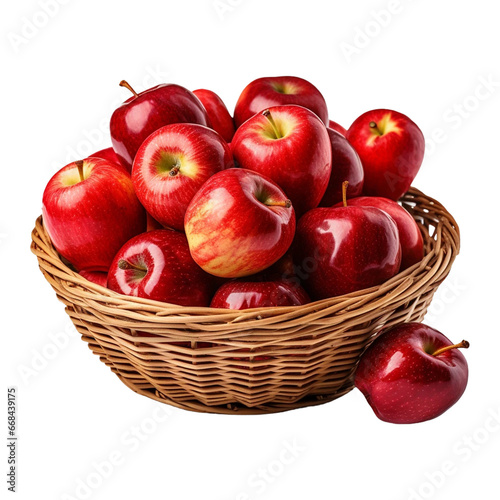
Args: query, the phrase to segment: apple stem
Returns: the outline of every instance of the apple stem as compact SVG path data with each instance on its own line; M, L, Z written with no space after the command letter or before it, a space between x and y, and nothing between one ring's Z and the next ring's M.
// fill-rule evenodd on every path
M84 181L85 180L84 175L84 171L83 169L84 165L84 161L82 160L79 160L75 161L76 166L77 166L80 179L80 181Z
M348 181L344 181L342 184L342 194L343 206L345 207L349 206L347 204L347 190L349 183Z
M374 131L379 135L383 135L379 128L378 127L377 123L373 121L372 120L369 124L370 128Z
M437 350L433 353L432 354L433 356L437 356L446 351L457 348L469 348L470 344L468 341L464 340L459 343L454 345L452 345L446 346Z
M124 270L134 270L139 271L143 273L147 271L147 270L139 266L132 264L129 262L123 259L122 259L118 261L118 265L119 269Z
M262 113L268 120L270 123L272 127L277 139L283 138L275 122L269 109L265 109Z
M175 165L175 166L171 168L169 172L169 176L173 177L177 175L180 170L180 165Z
M122 80L119 85L126 88L130 91L132 92L135 97L138 97L138 95L136 92L127 81L123 80Z
M282 201L269 202L265 202L265 205L268 206L274 206L279 207L290 208L292 205L291 200L287 199Z

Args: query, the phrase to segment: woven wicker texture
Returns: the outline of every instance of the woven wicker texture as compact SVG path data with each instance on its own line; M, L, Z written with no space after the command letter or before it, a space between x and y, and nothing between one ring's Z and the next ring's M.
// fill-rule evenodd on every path
M403 322L422 320L437 288L448 274L460 247L459 229L453 218L441 204L412 187L400 201L416 220L424 236L425 256L423 260L380 286L302 306L229 311L198 307L190 308L121 295L87 281L64 264L52 245L39 217L32 235L32 251L37 256L40 268L90 349L131 389L150 398L193 411L233 414L253 414L277 412L328 402L352 390L352 376L361 353L383 328Z

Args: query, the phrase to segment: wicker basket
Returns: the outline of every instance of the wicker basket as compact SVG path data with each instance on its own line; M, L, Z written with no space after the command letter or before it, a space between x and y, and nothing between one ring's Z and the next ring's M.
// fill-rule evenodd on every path
M403 322L422 320L438 286L446 277L459 250L459 229L453 218L441 204L412 187L400 201L418 223L424 236L425 256L423 260L380 286L302 306L229 311L197 307L184 307L121 295L87 281L64 264L52 245L39 217L32 235L32 251L38 258L40 269L66 307L66 311L90 348L129 387L138 393L159 401L192 411L232 414L254 414L278 412L328 402L350 391L353 387L352 376L360 355L382 328Z

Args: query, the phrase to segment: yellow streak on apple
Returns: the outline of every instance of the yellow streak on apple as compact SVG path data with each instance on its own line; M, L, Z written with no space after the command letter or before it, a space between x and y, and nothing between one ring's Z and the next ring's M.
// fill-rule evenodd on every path
M179 172L179 174L186 176L194 180L196 180L200 174L200 168L198 164L186 158L186 159L182 160L181 165Z
M299 86L293 83L289 82L284 82L286 83L273 83L272 85L275 90L280 93L287 95L292 95L297 94L301 90Z
M293 117L286 113L279 113L274 110L272 115L277 128L279 132L279 136L278 138L271 124L267 119L260 123L256 123L253 129L263 137L272 141L286 138L297 126L296 120Z
M68 187L75 185L82 182L79 172L78 168L76 166L62 172L60 177L60 181L63 186ZM84 161L83 166L83 174L84 180L88 178L93 169L93 164Z
M368 146L373 146L376 140L383 135L393 132L398 134L402 134L402 129L398 126L397 121L393 120L391 113L386 113L380 121L377 122L377 127L381 134L379 134L376 130L372 130L372 134L369 138L367 142Z
M191 160L189 156L183 153L177 152L174 153L162 151L160 154L161 158L160 162L162 162L169 166L165 168L160 167L156 175L159 177L167 177L174 178L177 176L183 175L192 179L196 180L200 173L199 165L195 162ZM170 177L170 170L175 164L179 164L179 170L176 176Z
M203 269L208 272L215 275L225 277L235 277L240 275L242 259L245 260L252 247L251 241L241 241L236 245L231 237L233 230L229 227L220 227L216 232L208 233L204 231L197 231L196 227L205 217L210 212L217 209L213 200L209 200L203 205L199 209L196 217L192 217L185 227L186 234L192 254L197 255L197 259L203 263ZM207 244L214 241L220 255L213 257L212 245Z

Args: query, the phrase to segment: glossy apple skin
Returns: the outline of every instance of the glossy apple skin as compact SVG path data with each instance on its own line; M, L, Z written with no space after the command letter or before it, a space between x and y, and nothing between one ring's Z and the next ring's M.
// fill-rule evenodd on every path
M347 198L353 198L361 195L363 187L364 177L363 167L359 156L345 137L331 128L327 128L332 150L332 164L331 173L326 191L318 206L329 207L342 200L342 185L344 181L348 181Z
M401 248L397 226L388 214L376 208L368 207L343 207L339 208L317 208L304 215L299 221L293 248L295 266L302 273L304 286L313 299L322 299L345 294L378 285L392 277L399 271L401 260Z
M90 155L89 154L89 158L97 158L106 160L121 167L124 167L119 158L112 147L108 147L110 148L103 149L94 153Z
M378 196L397 200L407 191L418 172L423 160L425 148L425 141L422 133L416 124L405 115L391 110L380 109L369 111L357 118L347 131L347 138L359 155L363 165L365 177L363 190L363 194L370 196ZM377 135L369 125L372 121L385 130L383 135Z
M311 83L301 78L290 76L282 77L268 77L260 78L248 84L241 94L235 107L234 118L236 128L238 128L248 119L254 115L270 107L286 105L297 105L302 106L312 111L322 120L325 125L328 123L328 111L325 99L318 89Z
M339 133L345 137L346 137L347 133L347 130L341 125L331 120L329 120L328 124L328 128L334 130Z
M91 271L80 271L79 274L83 277L89 281L90 281L103 287L107 287L107 273L105 272Z
M210 126L210 122L206 110L196 96L184 87L173 84L162 84L131 97L115 110L111 118L110 125L111 137L114 150L124 166L130 171L137 151L146 138L156 130L166 125L174 123L196 123L201 125Z
M424 250L422 233L413 217L400 205L396 202L387 198L375 197L360 197L348 199L348 206L371 207L379 208L389 214L394 220L398 228L402 252L402 258L400 272L422 260L424 256ZM341 206L340 203L334 206Z
M80 182L77 165L72 163L64 167L54 175L44 190L42 210L44 226L48 233L55 248L65 258L79 271L107 271L116 253L126 241L146 230L146 213L135 194L129 174L122 168L105 160L90 158L83 161L85 180Z
M149 232L139 235L129 241L120 249L112 263L108 275L108 288L122 294L185 306L208 306L213 293L213 286L212 277L199 268L193 260L190 254L186 238L183 234L172 230L163 229ZM123 269L119 267L119 261L124 261L132 265L142 268L145 272L139 273L134 269Z
M387 330L374 341L362 356L355 375L355 385L363 393L376 415L383 421L402 424L421 422L432 419L442 414L459 400L466 388L468 379L468 364L460 349L452 349L435 356L429 354L453 343L441 333L431 327L418 323L403 323Z
M235 167L229 146L217 132L201 125L181 123L168 125L153 132L140 147L135 158L132 173L132 181L138 198L151 216L163 226L172 228L180 231L184 231L184 217L188 204L205 181L214 174L224 169ZM172 176L174 164L180 169ZM165 155L169 155L168 161L162 159Z
M192 92L199 98L206 110L213 129L220 134L227 143L231 142L235 132L235 128L234 121L222 99L213 91L206 89L197 89Z
M270 178L280 186L292 201L297 217L318 206L327 188L331 172L332 156L331 144L326 127L314 113L303 107L290 105L269 108L270 113L278 128L287 131L281 139L271 135L272 127L268 119L261 113L256 114L244 123L236 132L231 145L235 161L243 168L255 171Z
M210 306L214 308L221 308L237 310L261 307L273 307L302 305L310 302L310 299L303 288L285 280L267 281L256 281L235 280L226 283L219 288L212 299Z
M284 192L271 180L255 172L239 168L234 168L222 171L209 178L193 198L186 212L185 221L185 230L191 253L195 261L206 271L216 276L227 278L236 278L254 274L272 265L286 253L293 239L295 228L295 214L292 206L269 206L265 204L285 203L287 198Z

